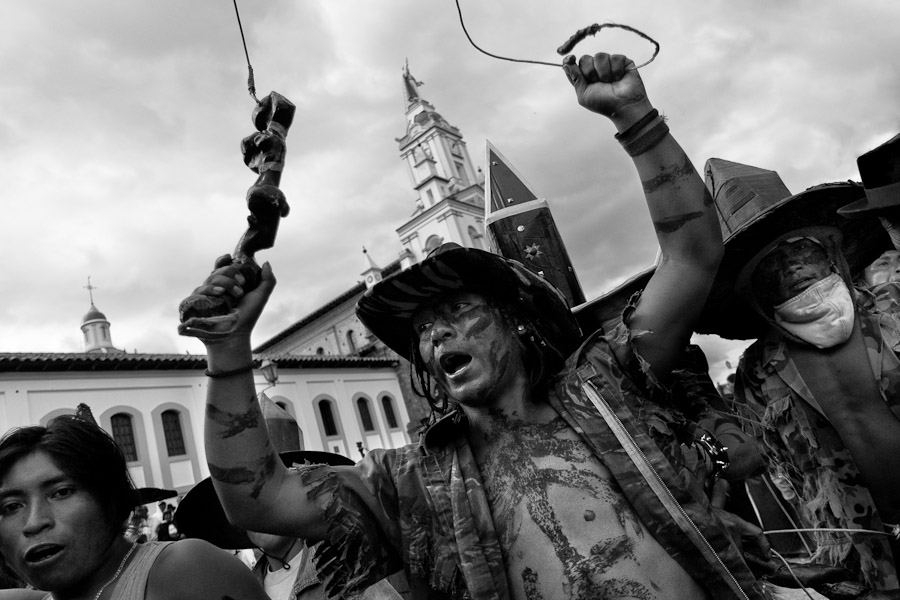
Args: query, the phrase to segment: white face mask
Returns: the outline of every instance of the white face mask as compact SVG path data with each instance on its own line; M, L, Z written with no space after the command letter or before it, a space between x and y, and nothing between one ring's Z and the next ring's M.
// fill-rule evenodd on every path
M796 337L821 349L829 348L845 342L851 335L855 315L853 302L848 288L838 274L832 274L785 302L774 307L775 322Z

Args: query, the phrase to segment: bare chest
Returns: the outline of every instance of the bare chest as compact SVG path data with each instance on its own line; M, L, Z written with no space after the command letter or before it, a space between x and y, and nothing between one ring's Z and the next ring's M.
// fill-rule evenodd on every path
M822 412L852 456L856 465L870 489L883 516L900 513L900 426L900 421L884 400L870 363L865 345L857 328L849 342L836 349L827 351L796 347L791 348L791 356L802 378Z
M703 591L653 538L636 515L606 468L580 439L560 418L548 424L499 428L486 446L476 453L485 486L495 528L499 538L513 597L531 600L558 598L584 599L604 597L671 598L671 589L685 590L678 598L703 598Z

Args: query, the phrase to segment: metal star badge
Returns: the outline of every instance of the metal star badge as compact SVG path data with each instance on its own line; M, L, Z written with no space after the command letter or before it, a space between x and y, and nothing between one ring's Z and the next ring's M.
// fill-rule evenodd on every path
M540 245L536 243L525 247L525 258L529 260L533 260L538 257L544 254L540 249Z

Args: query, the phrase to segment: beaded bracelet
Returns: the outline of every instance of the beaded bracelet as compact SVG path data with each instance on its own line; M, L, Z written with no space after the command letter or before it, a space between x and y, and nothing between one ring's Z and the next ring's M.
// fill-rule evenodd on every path
M251 362L250 364L237 368L231 370L215 372L211 371L208 369L204 372L207 377L212 378L223 378L245 373L252 371L254 368L254 363Z

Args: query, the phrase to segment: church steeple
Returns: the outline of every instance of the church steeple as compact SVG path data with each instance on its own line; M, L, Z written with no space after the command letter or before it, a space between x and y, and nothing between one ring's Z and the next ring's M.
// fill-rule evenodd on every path
M376 264L368 253L367 249L363 246L363 252L365 260L365 269L361 274L364 278L367 289L370 289L382 279L382 269Z
M84 352L99 352L106 353L123 352L112 345L110 331L110 324L105 315L97 309L94 303L92 291L97 288L91 284L89 276L88 279L88 285L84 287L89 291L91 305L89 310L83 318L81 328L84 338Z
M483 247L484 223L483 213L484 199L483 176L474 168L461 132L436 111L433 105L419 94L419 89L424 84L411 75L408 62L403 66L402 75L406 107L406 130L404 135L396 140L399 144L400 154L417 195L414 211L410 219L397 230L404 248L403 254L415 263L441 242L455 242L466 247Z
M420 99L417 92L419 86L423 85L423 83L415 79L410 73L407 61L404 67L403 76L405 93L407 104L407 106Z

